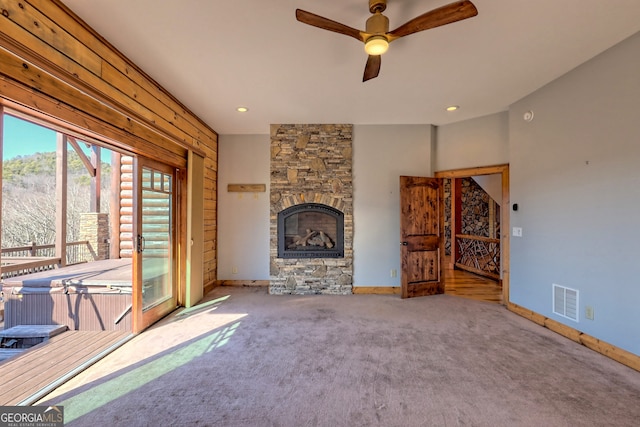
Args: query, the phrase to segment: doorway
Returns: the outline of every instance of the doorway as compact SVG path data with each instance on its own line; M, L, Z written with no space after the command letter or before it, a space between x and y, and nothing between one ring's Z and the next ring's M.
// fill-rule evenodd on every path
M500 257L501 261L500 270L500 278L502 282L502 304L506 305L509 301L509 277L510 231L509 212L510 206L509 183L509 165L498 165L493 166L459 169L435 172L434 176L437 178L443 178L454 179L467 178L475 176L496 175L500 175L502 193L500 203L501 232L500 237ZM450 275L445 275L445 287L446 285L447 277L453 277ZM451 248L454 250L455 242L452 241ZM452 230L452 240L455 238Z
M136 192L134 207L136 219L134 223L133 288L133 332L139 332L175 309L177 305L176 250L175 238L176 228L176 170L170 166L138 156L135 161L135 173L134 188Z

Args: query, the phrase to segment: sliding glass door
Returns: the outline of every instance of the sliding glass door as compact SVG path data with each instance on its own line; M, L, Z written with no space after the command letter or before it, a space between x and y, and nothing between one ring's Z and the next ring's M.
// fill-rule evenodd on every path
M177 305L175 231L176 198L175 193L175 169L166 165L146 159L138 158L134 170L136 177L136 205L135 209L137 218L134 236L135 241L134 266L134 332L138 332L156 321L174 309Z

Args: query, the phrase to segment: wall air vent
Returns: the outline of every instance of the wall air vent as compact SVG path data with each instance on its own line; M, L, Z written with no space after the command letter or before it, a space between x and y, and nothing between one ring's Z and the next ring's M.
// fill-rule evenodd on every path
M553 313L566 318L576 321L578 321L578 302L579 294L578 290L573 289L554 284L553 285Z

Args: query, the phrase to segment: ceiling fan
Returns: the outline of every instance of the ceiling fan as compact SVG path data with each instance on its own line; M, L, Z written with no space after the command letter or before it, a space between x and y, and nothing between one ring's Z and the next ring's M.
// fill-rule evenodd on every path
M389 19L381 13L386 9L387 0L369 0L369 10L373 15L366 20L366 31L361 31L329 19L300 9L296 9L296 19L301 22L312 26L342 34L355 38L365 44L365 50L369 55L364 71L363 82L378 76L381 64L381 56L388 48L389 43L399 38L421 31L452 23L475 16L479 13L472 2L467 0L454 2L423 14L409 21L392 31L389 31Z

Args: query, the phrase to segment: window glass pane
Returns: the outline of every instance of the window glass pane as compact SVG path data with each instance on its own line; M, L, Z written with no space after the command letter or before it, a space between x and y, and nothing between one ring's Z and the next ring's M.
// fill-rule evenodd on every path
M149 189L153 188L152 187L152 173L151 169L143 168L142 173L142 188Z
M169 175L164 175L164 191L168 193L171 193L172 191L171 180L171 176Z
M152 188L157 191L162 191L162 175L164 175L160 172L154 171L153 180L153 184Z

